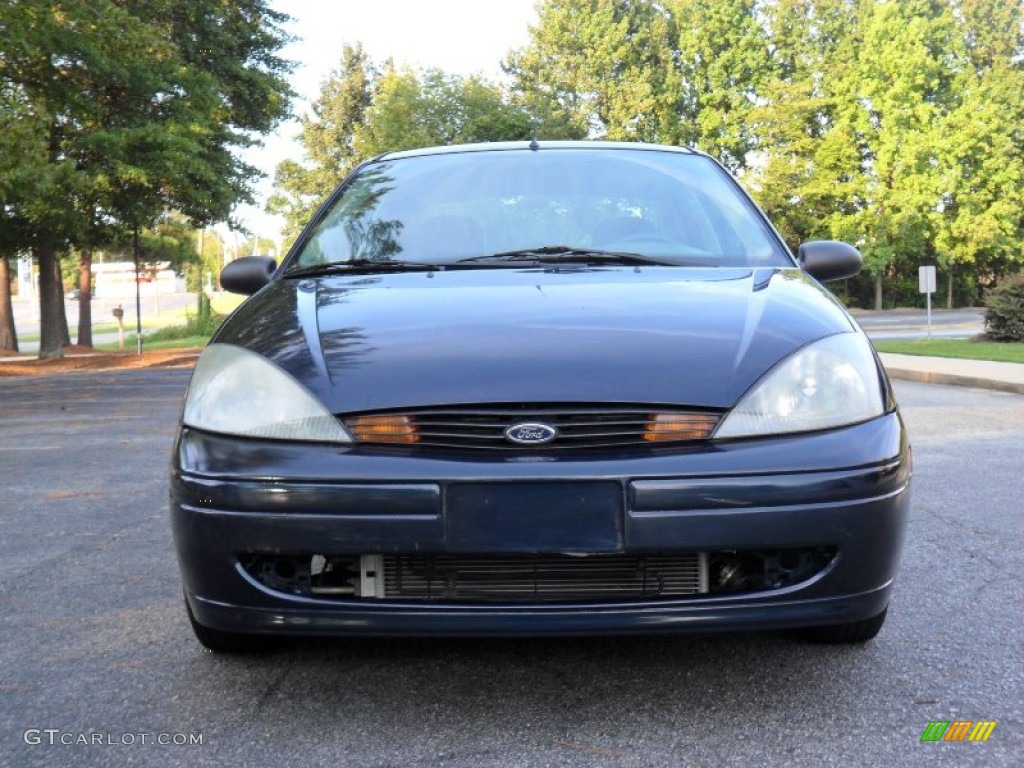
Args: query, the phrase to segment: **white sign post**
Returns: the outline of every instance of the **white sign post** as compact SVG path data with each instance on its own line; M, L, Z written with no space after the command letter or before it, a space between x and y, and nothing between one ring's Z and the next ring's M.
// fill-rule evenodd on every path
M931 294L935 292L936 288L936 270L935 266L919 266L919 292L926 294L927 316L927 321L928 329L927 333L929 340L931 337Z

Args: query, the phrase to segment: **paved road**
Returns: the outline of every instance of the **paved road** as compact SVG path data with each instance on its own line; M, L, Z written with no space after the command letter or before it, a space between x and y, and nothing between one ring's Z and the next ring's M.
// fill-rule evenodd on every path
M920 327L927 323L927 312L923 309L896 309L879 311L854 310L854 315L865 329L880 328ZM932 320L934 325L947 325L984 324L984 310L973 308L951 309L933 309Z
M925 338L928 332L926 311L914 309L899 309L879 311L856 310L853 315L873 340L903 340ZM967 308L950 310L940 309L933 310L931 335L935 338L970 338L984 332L984 310ZM143 297L142 316L149 321L182 308L195 306L195 293L164 294L157 299L151 296ZM92 311L95 324L111 322L111 309L121 304L125 312L124 320L127 334L133 332L136 326L134 296L121 299L94 299ZM39 334L38 309L32 301L14 301L16 325L19 334ZM66 313L74 340L78 311L77 302L67 300ZM94 335L95 344L117 341L116 333ZM35 353L38 349L38 341L20 343L22 353ZM172 315L166 319L168 324L181 323L180 315Z
M1021 500L1024 496L1024 396L896 382L915 445L916 485L909 539L889 621L876 641L861 649L808 646L780 633L619 639L556 640L300 642L271 658L234 658L205 653L192 637L185 618L166 516L166 466L186 371L151 371L0 381L0 628L0 764L14 766L229 766L234 765L507 766L1017 766L1024 751ZM930 719L997 719L998 724L988 744L923 744L918 740ZM153 745L165 733L168 741L201 734L203 745ZM82 733L116 743L60 745Z
M896 310L873 311L857 310L853 312L855 318L873 340L905 340L926 338L928 334L928 322L926 310L898 309ZM984 332L984 310L980 309L967 308L950 310L933 308L931 334L932 338L970 338Z
M162 320L164 326L184 323L179 311L182 307L194 308L196 303L196 293L168 293L155 296L143 296L141 305L143 321L150 323ZM94 326L116 322L111 311L120 305L123 309L126 336L135 331L137 324L135 298L133 294L129 297L93 299L91 309ZM13 301L16 328L20 337L31 335L39 336L39 314L37 302L23 299ZM65 311L73 343L77 338L78 302L66 298ZM35 354L40 346L38 340L19 342L20 352L27 354ZM115 342L119 339L115 332L95 334L93 340L95 344Z

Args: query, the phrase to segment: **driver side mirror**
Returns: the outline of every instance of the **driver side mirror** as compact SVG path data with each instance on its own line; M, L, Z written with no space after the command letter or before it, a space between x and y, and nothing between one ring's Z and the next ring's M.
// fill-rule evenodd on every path
M859 273L863 266L863 258L859 251L851 245L837 241L807 241L799 246L797 258L799 266L808 274L822 282L852 277Z
M276 261L272 258L265 256L246 256L227 264L220 274L220 283L224 290L234 293L245 295L252 295L269 283L277 267Z

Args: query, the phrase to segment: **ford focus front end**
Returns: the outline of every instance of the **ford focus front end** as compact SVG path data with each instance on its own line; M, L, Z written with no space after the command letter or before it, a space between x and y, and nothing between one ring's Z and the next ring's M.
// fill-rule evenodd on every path
M198 362L188 391L172 460L171 515L189 614L199 639L214 650L246 650L285 635L567 635L797 627L816 640L864 642L881 629L898 565L908 508L911 464L907 437L886 377L865 335L819 281L855 274L860 255L840 242L810 242L793 258L758 208L712 159L689 150L629 144L545 143L484 145L389 154L358 167L319 211L280 266L263 259L245 259L224 269L224 286L254 295L222 326Z

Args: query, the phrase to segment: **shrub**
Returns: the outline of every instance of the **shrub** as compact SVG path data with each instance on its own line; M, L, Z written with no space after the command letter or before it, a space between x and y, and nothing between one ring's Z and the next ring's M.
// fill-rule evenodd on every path
M196 337L210 337L216 331L226 318L226 315L214 312L211 307L209 297L204 293L200 293L198 301L197 314L186 313L186 323L182 325L166 327L145 335L147 341L166 341Z
M991 290L986 298L986 313L985 318L987 338L997 341L1024 341L1024 272L1019 272L1004 278Z
M198 307L196 316L187 315L186 328L190 331L190 335L212 335L225 320L225 316L212 311L210 297L204 292L200 292L198 299Z

